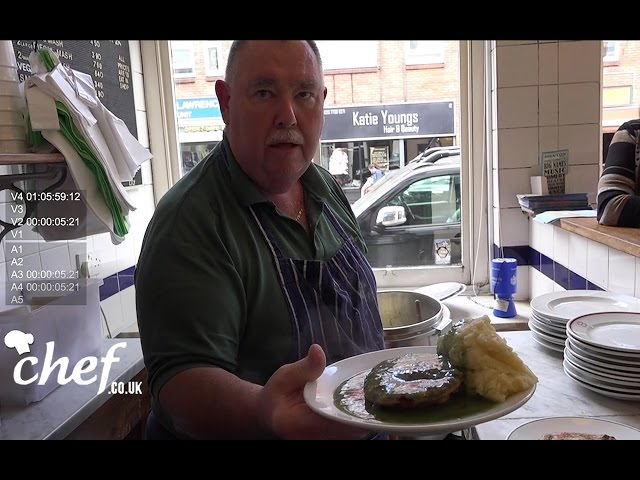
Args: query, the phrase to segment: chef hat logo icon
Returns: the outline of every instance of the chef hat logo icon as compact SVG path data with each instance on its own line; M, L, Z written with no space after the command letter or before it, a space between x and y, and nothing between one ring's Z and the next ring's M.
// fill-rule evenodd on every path
M19 330L12 330L5 335L4 340L5 345L9 348L15 348L19 355L30 352L30 348L29 345L34 343L34 338L32 334L27 334Z

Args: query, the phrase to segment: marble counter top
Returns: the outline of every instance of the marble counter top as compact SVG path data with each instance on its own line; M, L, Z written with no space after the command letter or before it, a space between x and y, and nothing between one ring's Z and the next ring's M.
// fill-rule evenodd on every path
M117 343L124 342L126 346L115 351L115 356L120 360L112 364L108 377L107 389L98 395L99 379L95 383L87 385L79 385L73 382L60 386L39 402L32 403L25 407L0 405L0 440L62 439L67 436L110 398L108 386L113 382L128 382L144 368L141 346L139 339L104 339L100 357L104 357L109 349ZM100 362L97 367L101 368L103 364Z
M599 225L595 218L566 218L559 221L559 227L563 229L580 235L636 257L640 257L640 229L636 228L615 227Z
M490 319L492 324L497 331L528 330L528 322L531 312L530 301L515 301L516 311L516 316L509 318L496 317L493 313L493 309L495 305L495 298L491 295L487 295L475 296L462 294L448 299L441 302L449 309L451 318L454 322L466 318L476 318L486 314Z
M549 417L576 416L596 417L640 428L640 402L620 400L604 396L583 387L571 379L564 373L562 365L563 355L545 348L534 341L528 331L500 332L500 334L536 375L539 380L534 394L530 400L517 410L499 419L475 426L480 440L503 440L515 427L532 420Z

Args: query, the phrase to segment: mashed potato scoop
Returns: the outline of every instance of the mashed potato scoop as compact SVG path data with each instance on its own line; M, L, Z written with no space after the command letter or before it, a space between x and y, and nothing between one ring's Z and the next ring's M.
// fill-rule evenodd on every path
M452 365L464 373L464 387L469 394L476 394L497 402L503 402L511 395L527 390L537 383L538 378L496 331L492 325L489 317L485 315L481 317L466 319L456 323L447 333L439 338L437 349L438 354L448 357Z

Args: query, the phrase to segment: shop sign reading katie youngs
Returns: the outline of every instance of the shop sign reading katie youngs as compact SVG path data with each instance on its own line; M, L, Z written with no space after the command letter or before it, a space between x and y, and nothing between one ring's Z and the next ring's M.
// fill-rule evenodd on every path
M399 104L350 106L340 107L325 107L324 112L325 121L321 141L344 141L391 138L412 138L455 135L454 108L454 101L441 101L439 102L405 103Z

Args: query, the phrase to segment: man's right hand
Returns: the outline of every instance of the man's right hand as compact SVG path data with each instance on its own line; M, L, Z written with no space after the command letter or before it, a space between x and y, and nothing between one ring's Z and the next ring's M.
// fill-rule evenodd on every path
M317 414L310 409L303 398L303 391L306 383L316 380L322 373L326 365L326 357L320 345L314 344L310 348L306 357L296 362L284 365L275 372L263 388L260 395L260 417L266 428L279 438L295 440L304 439L360 439L366 436L368 431L342 424L328 419Z

